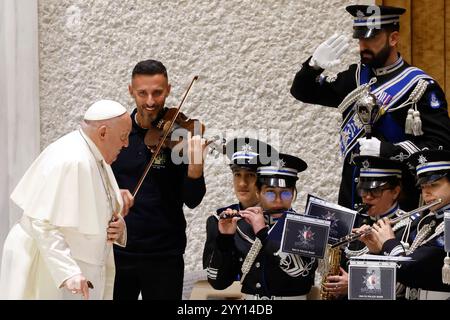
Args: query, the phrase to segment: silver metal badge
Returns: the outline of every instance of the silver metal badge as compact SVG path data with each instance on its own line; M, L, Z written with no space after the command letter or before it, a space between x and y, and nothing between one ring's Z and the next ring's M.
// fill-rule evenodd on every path
M252 151L252 146L248 144L246 144L242 146L242 151L247 153L248 152Z
M364 169L368 169L370 166L370 164L368 160L365 160L362 164Z
M280 159L276 161L276 165L278 168L282 168L286 166L286 162L282 159Z
M424 164L428 162L428 161L425 156L421 155L420 155L418 159L418 161L420 164Z

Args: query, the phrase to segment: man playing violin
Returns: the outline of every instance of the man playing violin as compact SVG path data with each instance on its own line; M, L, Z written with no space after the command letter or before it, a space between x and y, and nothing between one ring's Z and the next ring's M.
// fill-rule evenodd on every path
M186 223L183 211L183 204L193 209L200 204L206 191L203 173L203 139L196 136L187 139L187 146L189 163L175 164L172 150L164 146L159 152L134 199L134 205L125 219L128 227L128 242L126 248L114 247L117 268L114 291L114 299L136 300L141 293L143 299L162 299L179 300L182 296L184 269L183 255L186 247ZM125 189L127 193L135 189L154 152L145 142L146 133L155 126L167 110L164 106L171 89L165 67L161 62L154 60L140 61L134 68L129 91L136 104L136 108L132 113L132 129L127 150L119 156L113 168L114 173L121 189Z
M305 170L307 166L304 161L291 155L279 154L277 161L264 164L260 161L262 155L258 155L258 162L256 186L259 199L259 206L253 206L239 211L239 217L228 216L224 219L219 219L218 226L218 233L216 237L209 237L206 246L212 248L211 253L203 259L207 267L208 281L216 289L224 289L231 285L236 278L240 277L242 285L242 292L246 294L246 299L305 299L313 284L315 272L317 265L315 258L308 258L293 254L287 254L280 251L280 239L274 238L271 233L277 222L291 207L292 202L296 196L296 186L297 174Z

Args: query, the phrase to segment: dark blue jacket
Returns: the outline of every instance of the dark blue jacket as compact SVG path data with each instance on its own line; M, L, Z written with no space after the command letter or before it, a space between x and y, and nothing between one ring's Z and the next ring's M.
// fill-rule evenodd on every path
M176 165L171 161L171 149L163 149L150 170L135 198L134 206L130 210L129 214L125 217L128 237L126 249L115 246L115 250L125 253L156 256L161 255L180 255L184 253L186 245L186 236L185 232L186 222L183 211L183 203L190 208L195 208L201 202L206 191L204 177L197 179L192 179L187 176L188 164ZM118 159L113 163L112 168L120 188L129 190L133 192L138 182L151 158L152 154L144 143L144 138L147 130L139 127L135 121L136 109L132 114L132 130L129 137L129 146L120 153Z

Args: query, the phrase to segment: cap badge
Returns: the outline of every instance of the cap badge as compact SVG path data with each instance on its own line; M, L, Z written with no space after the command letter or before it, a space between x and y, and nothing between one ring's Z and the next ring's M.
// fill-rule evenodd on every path
M252 151L252 146L248 145L250 144L246 144L242 146L242 151L246 153Z
M362 164L364 169L368 169L370 166L370 164L368 160L365 160Z
M424 164L428 162L428 160L422 155L420 155L418 159L418 162L423 165Z
M286 163L283 159L280 159L276 161L276 165L278 168L282 168L285 167Z

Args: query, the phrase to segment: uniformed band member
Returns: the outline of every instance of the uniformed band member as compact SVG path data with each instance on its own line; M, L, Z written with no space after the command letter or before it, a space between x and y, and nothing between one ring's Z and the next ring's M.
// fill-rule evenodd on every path
M450 297L450 285L443 283L442 270L443 262L446 255L444 248L444 212L450 210L450 151L436 150L415 153L408 161L416 167L417 183L420 186L425 203L429 203L440 198L443 202L430 208L430 212L419 221L417 228L418 232L412 233L412 242L410 248L405 248L393 235L392 229L387 220L380 220L369 235L362 237L368 246L372 243L378 242L381 246L380 254L391 255L405 255L412 257L410 261L398 262L402 265L397 270L397 280L408 287L406 293L408 299L446 299ZM375 248L370 248L371 252L376 253L376 245Z
M402 177L403 173L408 174L406 167L401 162L384 158L371 156L357 156L354 160L359 172L357 187L358 194L362 199L364 210L358 213L355 220L354 226L356 230L363 225L369 226L380 219L387 217L394 218L401 216L405 212L400 209L398 201L402 194ZM361 241L355 241L350 243L344 252L342 259L342 266L340 274L328 277L325 286L334 296L343 296L347 295L348 289L348 280L347 267L348 259L353 256L357 256L368 253L369 249ZM417 214L412 217L398 222L394 227L396 238L406 244L407 244L412 222L417 221L420 214Z
M245 137L236 138L228 142L226 146L226 153L230 161L230 167L233 177L233 189L238 202L216 210L216 214L209 216L206 223L206 241L203 254L203 267L209 272L214 272L213 269L208 269L209 259L214 248L216 239L218 234L218 221L221 215L235 215L241 210L258 205L259 201L256 185L257 175L256 176L257 164L257 157L259 153L265 154L267 162L273 157L277 157L277 151L271 146L259 140ZM214 273L210 275L214 278Z
M247 299L305 299L313 284L315 271L317 264L315 259L280 252L280 239L271 234L277 220L285 214L286 210L291 209L291 205L296 196L296 188L297 174L305 170L307 166L303 160L290 155L280 154L278 162L267 165L260 165L257 170L257 185L260 202L258 207L252 207L239 211L241 218L236 217L219 220L219 233L213 245L214 249L208 259L208 281L216 289L225 289L240 275L243 293L247 294Z
M340 150L345 158L339 195L339 204L351 208L360 201L357 195L354 180L359 175L353 163L354 156L358 154L358 146L362 155L373 155L404 161L413 153L425 148L436 149L442 146L445 150L450 148L450 122L447 111L447 104L444 93L436 81L420 69L410 66L401 56L397 48L399 40L399 18L406 10L402 8L379 6L353 5L345 9L354 17L352 37L359 40L360 62L349 66L348 70L338 73L336 77L325 77L321 75L324 70L337 65L341 56L347 51L348 45L346 36L333 36L319 46L296 75L291 88L291 94L296 98L306 103L317 104L337 108L344 115L340 131ZM364 129L355 113L353 105L364 92L365 85L375 95L382 110L372 129L373 139L364 139ZM418 191L413 188L409 190L410 183L406 183L405 191L409 196L401 205L406 211L418 207ZM413 192L417 197L410 197Z

